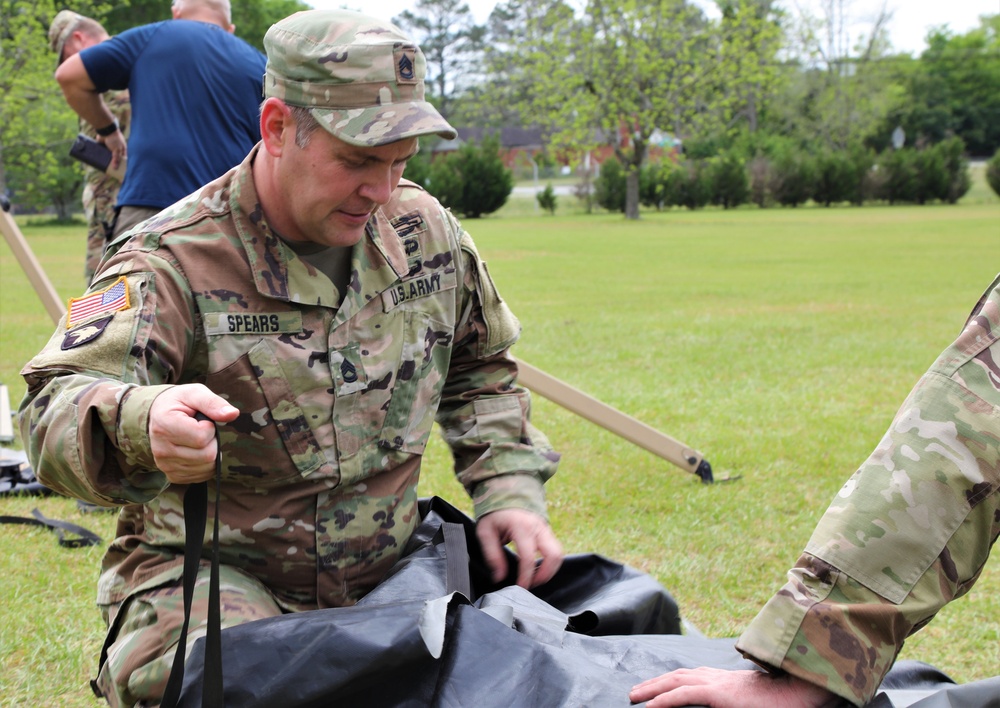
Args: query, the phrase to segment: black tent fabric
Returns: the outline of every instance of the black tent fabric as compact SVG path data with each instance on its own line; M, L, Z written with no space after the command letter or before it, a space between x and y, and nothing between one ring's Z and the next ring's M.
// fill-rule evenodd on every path
M306 708L340 705L482 708L589 706L601 708L631 705L627 694L634 684L672 669L705 666L734 669L756 668L734 651L734 639L714 639L682 634L680 612L671 595L648 575L595 554L569 556L552 581L530 592L508 583L493 585L477 545L472 521L441 499L421 500L422 522L402 558L386 580L354 607L290 614L221 630L221 642L225 705L243 708L274 706ZM917 662L898 662L870 708L980 708L1000 705L1000 679L959 686L933 667ZM201 706L206 640L198 639L187 662L179 706Z

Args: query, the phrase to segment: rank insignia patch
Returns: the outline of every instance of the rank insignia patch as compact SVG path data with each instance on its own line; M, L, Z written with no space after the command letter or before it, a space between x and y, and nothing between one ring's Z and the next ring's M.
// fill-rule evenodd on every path
M60 348L66 350L74 348L95 340L104 332L107 326L112 320L114 316L109 316L104 318L81 326L71 330L66 333Z
M103 314L108 314L130 308L128 284L125 277L121 276L110 286L100 291L95 292L80 298L74 298L70 300L67 316L67 329L84 320Z

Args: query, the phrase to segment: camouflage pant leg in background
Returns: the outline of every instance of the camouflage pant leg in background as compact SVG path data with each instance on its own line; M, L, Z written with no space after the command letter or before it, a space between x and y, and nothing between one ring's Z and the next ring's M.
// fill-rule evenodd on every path
M109 648L107 661L97 679L99 687L111 706L157 705L166 686L184 619L182 584L179 580L173 584L138 593L119 605L103 608L105 619L113 623L116 613L124 606L124 614L113 643ZM228 566L220 566L220 592L221 624L223 628L282 614L271 594L258 580L238 569ZM187 635L187 652L189 656L195 639L205 635L208 600L209 567L203 564L197 580Z
M85 267L84 275L87 283L89 284L104 252L109 237L108 228L114 221L114 211L119 184L116 180L111 184L106 185L100 182L96 184L89 181L84 188L82 200L88 228Z

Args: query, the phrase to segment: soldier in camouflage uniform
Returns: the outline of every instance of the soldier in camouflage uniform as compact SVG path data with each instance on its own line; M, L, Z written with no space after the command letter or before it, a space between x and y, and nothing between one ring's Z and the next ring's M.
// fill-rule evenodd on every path
M876 450L842 488L819 523L784 587L768 602L737 643L737 649L772 673L733 672L711 669L674 672L646 682L632 692L631 699L642 702L662 693L649 707L689 705L769 705L808 706L837 705L842 698L858 706L871 700L908 636L926 625L943 606L966 593L975 583L1000 532L1000 276L984 294L959 338L943 353L910 393Z
M121 180L117 177L84 164L84 188L82 197L83 209L88 223L86 256L84 269L85 281L89 283L105 250L114 220L114 212ZM49 28L50 47L57 57L57 66L81 50L107 40L109 35L101 24L92 19L64 9L57 14ZM131 115L131 107L127 90L105 92L104 100L123 134L127 138ZM79 131L92 139L99 140L94 127L80 118Z
M282 613L353 604L383 579L418 522L416 489L421 457L436 419L453 451L457 476L473 497L479 540L497 581L507 576L502 544L514 542L520 555L516 582L526 587L549 580L561 563L562 549L546 521L543 484L556 470L558 456L529 422L529 393L516 384L516 365L507 353L520 331L516 320L499 296L470 237L436 199L400 176L421 135L454 136L454 131L423 97L424 56L396 27L355 13L308 11L278 22L264 37L268 56L260 142L238 167L161 213L112 246L87 295L73 300L50 343L23 370L29 390L19 412L22 436L39 478L60 492L104 505L123 504L116 539L105 556L98 592L112 642L96 683L112 705L156 703L162 694L182 625L183 494L187 484L209 479L209 495L220 495L221 621L224 627ZM223 484L214 485L215 424L192 417L198 410L219 424ZM193 617L203 617L208 567L203 566ZM190 628L188 642L204 632L204 624Z

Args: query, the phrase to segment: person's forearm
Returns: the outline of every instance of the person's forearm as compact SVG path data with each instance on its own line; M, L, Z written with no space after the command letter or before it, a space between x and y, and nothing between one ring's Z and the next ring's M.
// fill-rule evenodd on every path
M96 129L101 129L115 122L114 116L103 100L102 96L95 88L78 54L68 59L60 66L55 75L69 106L82 118L89 123Z

